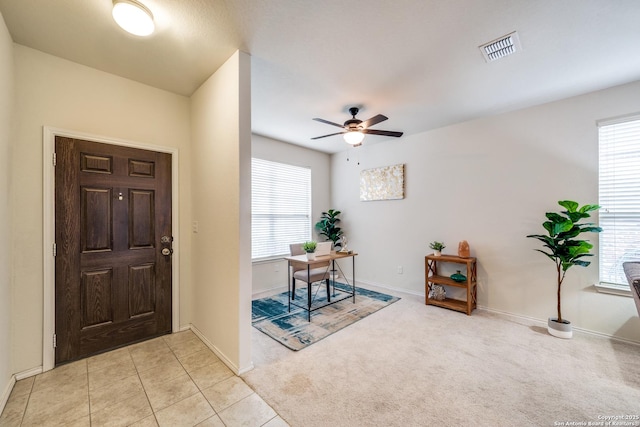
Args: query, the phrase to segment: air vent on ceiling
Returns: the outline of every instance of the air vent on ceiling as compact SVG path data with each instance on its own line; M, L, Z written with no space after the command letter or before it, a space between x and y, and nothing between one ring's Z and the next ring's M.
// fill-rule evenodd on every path
M479 47L486 61L491 62L520 51L521 49L519 38L517 32L513 32L509 34L485 44Z

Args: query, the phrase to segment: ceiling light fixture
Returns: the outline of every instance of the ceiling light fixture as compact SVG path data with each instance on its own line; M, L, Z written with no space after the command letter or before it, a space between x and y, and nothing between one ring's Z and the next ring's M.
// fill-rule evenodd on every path
M152 12L142 4L135 0L113 0L113 6L112 15L117 24L126 31L137 36L147 36L153 33L155 29Z
M354 146L358 145L362 142L364 138L364 134L362 132L358 131L349 131L343 135L344 140L349 144L354 145Z

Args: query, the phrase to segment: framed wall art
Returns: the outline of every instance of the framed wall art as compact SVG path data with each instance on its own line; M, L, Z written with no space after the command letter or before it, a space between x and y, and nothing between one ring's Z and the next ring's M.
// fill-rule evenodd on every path
M360 201L391 200L404 199L404 164L398 164L396 165L362 170L360 173Z

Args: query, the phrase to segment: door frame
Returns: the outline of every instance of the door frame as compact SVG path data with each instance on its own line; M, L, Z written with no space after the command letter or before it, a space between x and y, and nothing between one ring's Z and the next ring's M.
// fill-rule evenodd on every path
M55 137L59 136L85 140L98 143L123 146L171 154L172 180L172 230L174 251L172 257L172 332L180 331L179 320L179 274L180 260L179 215L179 161L177 148L161 146L89 134L46 126L43 129L43 348L43 361L42 368L43 372L53 369L55 365L55 351L53 345L55 330L55 258L53 254L55 239L55 169L53 163L55 148Z

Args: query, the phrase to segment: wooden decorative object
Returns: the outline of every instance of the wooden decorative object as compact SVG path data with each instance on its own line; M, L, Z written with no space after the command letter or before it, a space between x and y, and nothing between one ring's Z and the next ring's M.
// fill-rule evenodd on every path
M470 250L468 242L464 240L459 243L458 250L458 256L465 258L471 257L470 256Z

